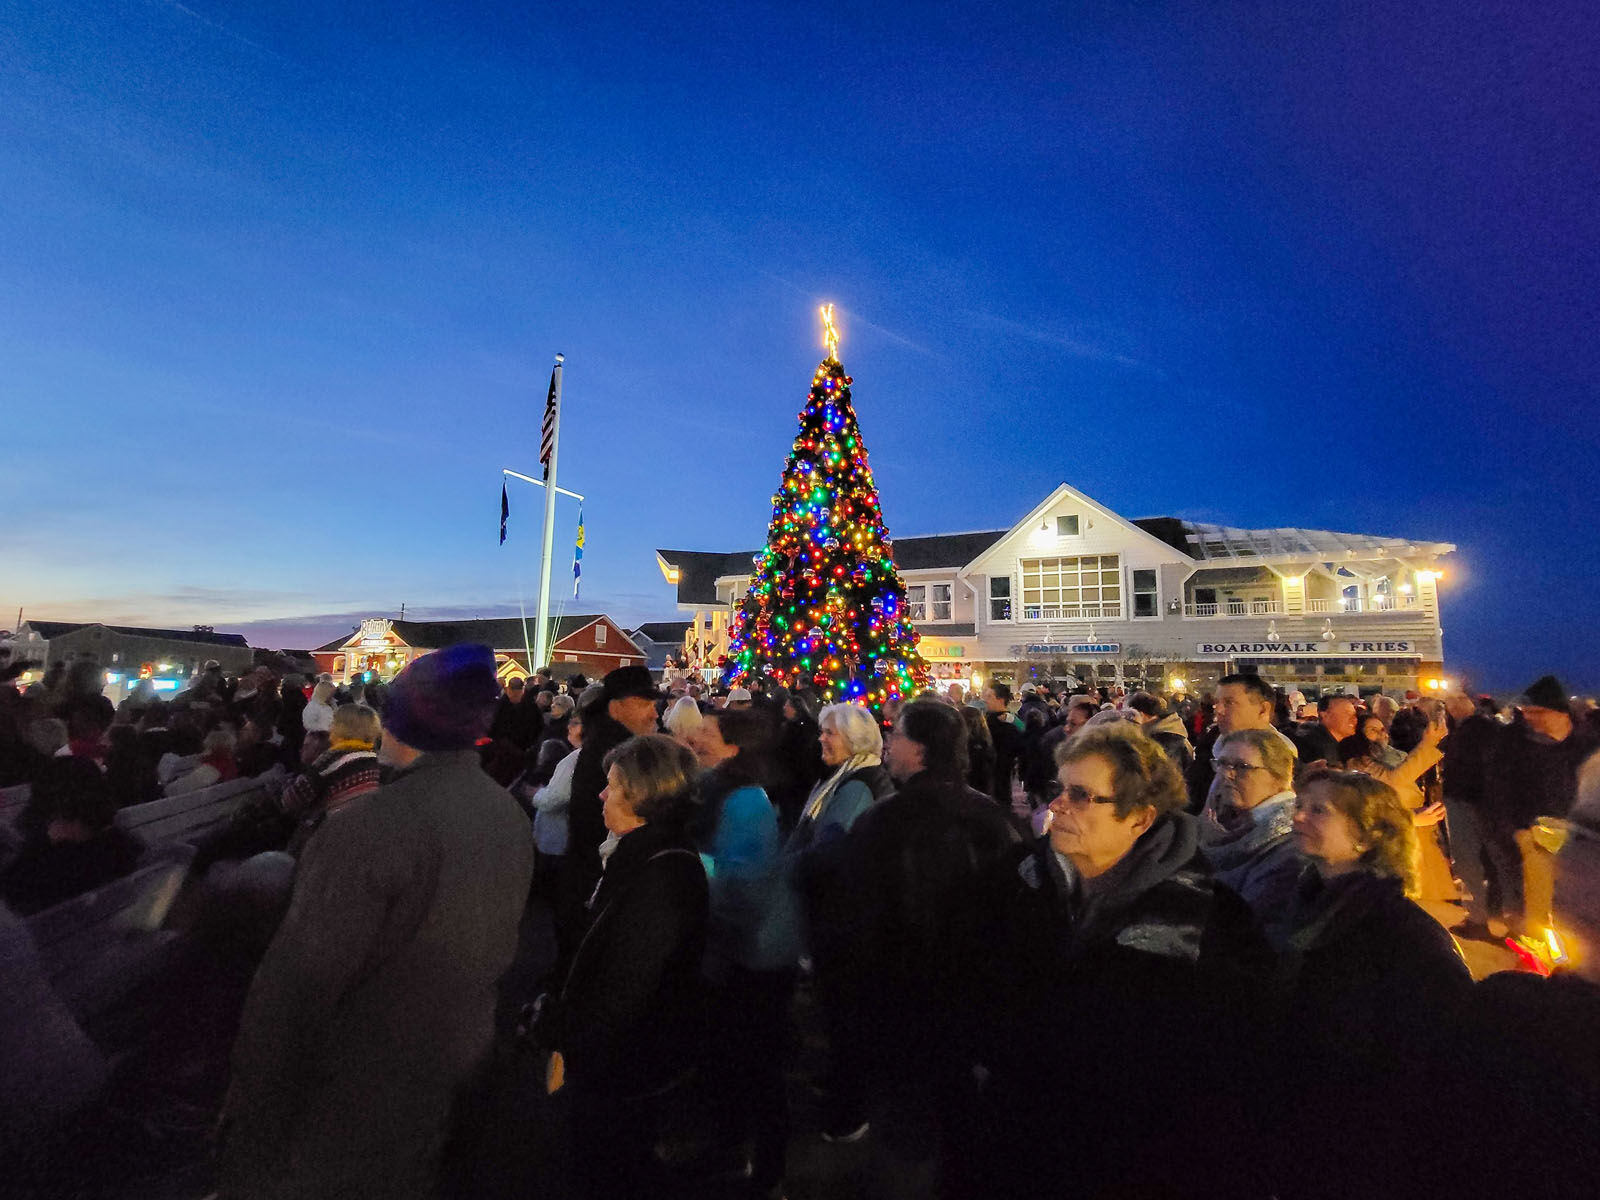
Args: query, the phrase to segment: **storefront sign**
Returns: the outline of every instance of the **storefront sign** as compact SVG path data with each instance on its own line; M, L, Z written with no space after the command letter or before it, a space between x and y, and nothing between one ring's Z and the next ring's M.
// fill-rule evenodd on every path
M1248 657L1255 658L1278 657L1295 657L1313 655L1328 655L1333 653L1334 644L1327 642L1282 641L1276 642L1261 641L1257 642L1203 642L1196 645L1197 653L1202 657Z
M1415 642L1407 640L1356 639L1336 642L1313 641L1203 642L1196 646L1199 657L1218 657L1273 658L1314 656L1342 658L1349 657L1413 657L1420 653Z
M1102 642L1100 643L1053 643L1029 644L1022 647L1023 652L1030 655L1068 656L1073 655L1110 655L1119 653L1121 649L1120 642Z
M964 647L957 645L939 645L929 646L924 640L917 648L924 658L959 658L964 657Z
M392 629L392 620L383 618L370 618L362 621L360 628L360 643L362 647L382 646L387 644L389 635Z
M1339 653L1354 656L1417 656L1420 652L1415 643L1408 640L1364 640L1341 641Z

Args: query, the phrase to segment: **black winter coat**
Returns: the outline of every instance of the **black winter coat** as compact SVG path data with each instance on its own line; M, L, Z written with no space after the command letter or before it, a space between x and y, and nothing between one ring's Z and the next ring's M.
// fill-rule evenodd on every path
M943 1038L941 1053L964 1053L951 1039L970 1038L977 996L982 992L981 963L999 917L995 884L1001 868L1020 841L1015 829L991 799L954 780L941 780L924 772L901 784L898 793L863 813L846 837L848 858L842 882L857 915L851 936L851 959L860 966L866 993L875 997L873 1042L889 1055L909 1046L918 1057L927 1054L926 1037Z
M1419 1136L1411 1121L1446 1096L1441 1074L1455 1027L1470 996L1471 977L1447 930L1404 895L1400 881L1360 871L1325 881L1309 867L1299 883L1289 914L1289 942L1280 963L1279 988L1283 1014L1275 1060L1278 1065L1275 1111L1287 1122L1275 1142L1285 1151L1277 1183L1281 1197L1345 1197L1358 1195L1433 1194L1439 1163L1429 1156L1435 1146ZM1319 1135L1308 1138L1298 1114L1318 1113Z
M662 1088L681 1076L698 1053L700 967L707 934L709 895L705 871L691 841L680 826L648 823L624 835L613 852L589 910L589 926L576 951L562 992L542 1036L564 1055L567 1078L576 1089L618 1097L639 1096Z
M1004 937L995 943L985 1059L993 1073L995 1163L989 1168L1000 1196L1071 1195L1075 1197L1250 1196L1250 1171L1259 1156L1238 1146L1244 1110L1262 1075L1251 1032L1260 1023L1271 970L1271 955L1244 902L1213 880L1199 848L1195 819L1181 812L1160 818L1117 866L1087 886L1071 881L1044 837L1009 872ZM1037 1120L1016 1120L1018 1113L1048 1114L1049 1136Z
M600 876L601 866L598 852L607 835L600 796L606 785L605 757L611 750L631 738L631 732L601 709L589 714L584 729L584 739L574 770L568 815L569 831L568 850L562 870L561 896L557 914L558 932L566 949L572 948L585 923L584 908Z

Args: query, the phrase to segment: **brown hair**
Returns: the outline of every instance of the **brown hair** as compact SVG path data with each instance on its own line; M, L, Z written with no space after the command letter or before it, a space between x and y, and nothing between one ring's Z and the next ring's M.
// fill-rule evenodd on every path
M1358 840L1368 844L1359 861L1371 873L1400 879L1408 895L1416 896L1418 888L1419 846L1411 814L1392 787L1376 778L1359 772L1324 768L1308 772L1300 781L1299 790L1301 797L1314 784L1327 783L1333 806L1350 821L1357 833Z
M1113 721L1105 724L1086 726L1056 750L1057 767L1093 757L1103 758L1111 765L1114 781L1113 805L1118 819L1125 820L1137 810L1148 807L1156 810L1157 815L1180 811L1187 805L1188 798L1182 778L1162 747L1129 721Z
M633 798L635 814L644 821L680 821L687 817L697 795L699 769L693 754L679 742L666 735L650 734L633 737L611 750L605 757L603 765L607 771L616 769L629 796Z

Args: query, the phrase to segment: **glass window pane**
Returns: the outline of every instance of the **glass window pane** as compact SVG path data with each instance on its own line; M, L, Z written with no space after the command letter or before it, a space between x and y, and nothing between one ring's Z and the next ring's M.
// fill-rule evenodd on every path
M1139 591L1156 591L1156 570L1134 570L1133 575L1133 587Z

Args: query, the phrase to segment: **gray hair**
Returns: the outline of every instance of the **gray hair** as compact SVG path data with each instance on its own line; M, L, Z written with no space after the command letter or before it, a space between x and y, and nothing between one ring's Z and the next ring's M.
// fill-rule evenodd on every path
M883 749L882 732L878 722L864 706L853 703L838 703L823 707L818 718L819 727L831 727L841 736L851 757L862 753L881 758Z
M560 717L569 714L575 706L575 702L572 696L566 694L558 693L551 698L551 711L553 716Z
M1262 765L1273 779L1278 781L1285 790L1292 784L1295 765L1295 756L1290 746L1275 729L1241 729L1221 736L1215 744L1215 752L1220 752L1226 745L1233 743L1254 748L1260 757Z

